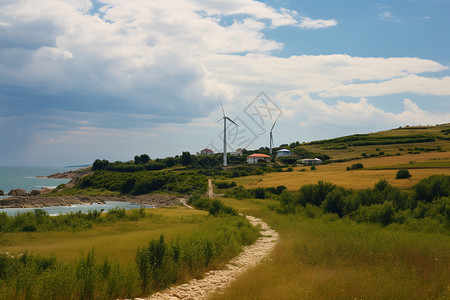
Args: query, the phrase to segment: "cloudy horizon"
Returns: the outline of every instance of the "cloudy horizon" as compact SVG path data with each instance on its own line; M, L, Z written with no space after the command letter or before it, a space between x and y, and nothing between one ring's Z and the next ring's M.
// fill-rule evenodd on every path
M223 115L217 98L222 100L227 116L239 120L242 139L234 137L229 147L246 146L251 149L268 146L268 139L258 134L269 129L275 118L279 117L274 133L275 145L297 141L304 142L353 134L378 131L409 125L432 125L450 122L450 56L449 50L450 22L446 14L450 9L450 3L434 0L363 3L347 0L340 3L330 0L317 1L191 0L156 1L140 0L42 0L2 0L0 4L0 137L3 146L0 151L0 165L62 166L92 163L97 158L122 161L131 159L137 154L147 153L152 158L173 156L185 151L196 152L211 145L221 152L221 123L215 123ZM261 108L260 123L248 112L262 106L260 100L273 106L273 115ZM265 100L257 97L263 93Z

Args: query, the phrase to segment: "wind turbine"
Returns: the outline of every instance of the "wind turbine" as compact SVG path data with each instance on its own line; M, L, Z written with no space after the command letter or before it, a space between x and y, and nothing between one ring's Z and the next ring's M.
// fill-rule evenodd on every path
M239 125L235 123L235 122L228 117L226 115L219 96L219 101L222 109L223 115L224 126L223 141L224 146L223 147L223 166L226 167L227 165L227 152L226 148L227 144L226 133L226 121L228 120L237 126ZM220 120L216 121L219 122Z
M269 133L270 135L270 155L272 155L272 149L274 144L273 141L273 136L272 132L275 125L278 119L278 117L277 117L270 130L271 131L267 131L260 134L261 135L263 135Z

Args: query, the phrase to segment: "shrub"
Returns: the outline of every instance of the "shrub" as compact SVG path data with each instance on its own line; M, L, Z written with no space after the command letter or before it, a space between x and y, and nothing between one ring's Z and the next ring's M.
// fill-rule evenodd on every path
M296 164L297 160L297 157L294 157L289 156L285 157L280 157L279 160L285 164L287 165L291 165Z
M347 167L347 170L354 170L361 169L363 168L363 164L361 163L354 163L356 164L352 164L351 167Z
M234 181L230 182L229 182L223 181L225 182L217 182L215 183L216 187L220 189L224 189L234 187L236 186L236 183Z
M396 175L396 179L406 179L411 177L411 175L408 170L409 169L402 169L398 170L398 171Z
M426 178L422 180L414 186L415 197L416 201L421 201L430 202L437 198L450 196L450 175L433 175L432 177Z

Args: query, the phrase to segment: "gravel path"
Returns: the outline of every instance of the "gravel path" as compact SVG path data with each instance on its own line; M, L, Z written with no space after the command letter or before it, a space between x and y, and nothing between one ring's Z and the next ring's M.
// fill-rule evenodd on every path
M226 287L241 274L250 268L255 266L268 256L275 246L279 239L279 235L260 219L248 215L247 218L254 226L261 225L261 237L252 245L245 247L243 252L229 262L224 270L216 270L210 271L201 279L194 279L187 283L158 292L146 298L135 298L139 300L159 299L169 299L173 300L182 299L207 299L209 295Z

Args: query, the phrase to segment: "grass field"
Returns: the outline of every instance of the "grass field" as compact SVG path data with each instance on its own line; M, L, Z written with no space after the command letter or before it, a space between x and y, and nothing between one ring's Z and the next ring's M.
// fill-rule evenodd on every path
M191 232L198 228L199 224L207 218L207 212L177 206L169 208L146 209L146 213L152 217L136 221L119 222L112 224L95 224L92 230L72 232L62 232L4 233L0 234L1 250L11 253L24 253L25 251L46 256L53 255L62 261L70 261L86 254L90 249L95 248L96 256L100 259L106 258L125 263L135 256L137 248L145 245L153 238L158 238L162 233L169 240L173 237Z
M233 179L238 185L242 185L246 188L286 186L290 190L297 190L302 186L308 184L314 184L321 180L352 189L357 190L373 187L380 179L384 179L394 186L402 188L409 188L421 180L432 175L439 174L443 174L450 175L450 152L425 152L418 154L410 154L406 155L369 158L345 162L320 165L313 171L308 167L303 166L295 167L293 172L271 173L255 176L242 177ZM395 179L396 173L399 168L409 168L412 177L408 179L398 180ZM355 163L362 163L365 169L346 171L348 167Z
M328 143L322 144L313 144L311 143L301 144L302 147L307 150L316 153L322 153L332 157L333 160L344 159L349 159L359 157L364 153L368 156L383 152L387 155L407 154L409 152L413 152L422 151L418 149L424 149L439 148L444 151L450 151L450 144L448 140L449 136L440 131L450 129L450 124L442 124L444 125L417 127L413 127L397 129L387 130L368 134L368 136L375 138L385 138L407 136L415 136L419 135L426 136L436 139L432 142L393 144L379 145L357 146L349 146L345 143L341 144Z
M450 299L450 235L407 232L388 227L355 223L338 219L331 216L325 216L319 219L311 219L297 215L279 215L267 209L268 204L273 204L273 200L248 200L222 199L225 203L234 207L243 212L261 217L280 233L281 241L272 254L265 262L243 275L221 294L214 295L213 299Z

